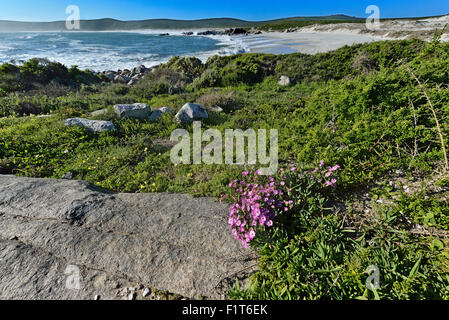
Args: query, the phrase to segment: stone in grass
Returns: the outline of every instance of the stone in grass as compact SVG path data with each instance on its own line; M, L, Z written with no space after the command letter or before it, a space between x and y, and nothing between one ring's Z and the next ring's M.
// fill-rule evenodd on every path
M203 119L207 119L208 118L208 114L205 108L202 106L198 104L190 103L186 103L175 116L175 121L179 123L190 123L194 121L195 120Z
M132 118L136 118L145 119L149 117L151 113L151 108L149 105L141 103L136 103L134 104L118 104L113 107L114 111L119 118L125 118L123 117Z
M101 132L106 131L115 130L115 128L114 124L110 121L92 120L81 118L69 118L64 121L64 125L67 126L80 126L88 129L89 131L94 132Z
M103 109L102 109L94 111L89 114L92 116L100 116L105 114L109 111L108 110L107 108Z
M163 112L164 113L169 113L173 114L173 110L172 112L171 108L165 106L159 109L159 110Z
M171 109L167 107L162 107L162 108L154 110L151 115L149 119L150 121L155 122L156 122L161 119L164 113L172 113Z
M285 76L281 76L279 81L278 84L282 86L286 86L290 84L291 82L289 77Z
M151 292L150 292L149 288L145 288L142 294L142 298L143 296L144 298L148 296Z

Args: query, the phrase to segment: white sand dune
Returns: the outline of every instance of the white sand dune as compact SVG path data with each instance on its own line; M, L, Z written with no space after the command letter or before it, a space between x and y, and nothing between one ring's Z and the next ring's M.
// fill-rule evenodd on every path
M379 29L373 30L367 29L366 24L360 23L348 23L306 26L293 32L265 32L259 35L254 35L242 37L243 41L250 52L270 53L279 54L297 52L312 54L335 50L346 45L376 41L386 40L405 39L417 38L423 40L430 40L434 35L435 30L442 30L445 26L449 24L449 15L441 17L417 20L410 20L406 19L386 21L381 21ZM442 41L449 41L449 25L443 34L441 38Z

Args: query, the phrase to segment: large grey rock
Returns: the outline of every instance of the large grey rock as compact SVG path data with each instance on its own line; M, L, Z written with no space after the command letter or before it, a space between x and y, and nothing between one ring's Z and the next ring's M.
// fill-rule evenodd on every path
M202 105L191 103L186 103L179 111L175 116L175 120L180 123L189 123L194 121L195 120L206 119L208 118L208 114L206 110Z
M114 111L119 118L127 117L130 118L139 118L144 119L149 117L151 113L151 108L149 105L141 103L136 103L134 104L120 104L116 105L113 107Z
M209 298L222 298L235 277L246 278L247 274L240 271L255 264L249 250L242 254L239 244L233 238L227 226L228 207L210 198L193 198L187 195L169 194L125 194L102 191L85 182L70 180L38 179L0 175L0 299L92 299L98 294L102 300L118 298L117 288L155 288L190 298L198 298L202 295ZM79 290L72 284L79 269ZM136 298L143 298L140 293Z
M67 126L79 126L87 128L89 131L94 132L101 132L105 131L114 130L115 128L114 124L110 121L92 120L81 118L69 118L64 121L64 125Z

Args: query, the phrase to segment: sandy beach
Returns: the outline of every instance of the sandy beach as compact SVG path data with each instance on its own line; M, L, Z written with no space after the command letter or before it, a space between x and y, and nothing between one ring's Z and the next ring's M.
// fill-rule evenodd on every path
M245 37L243 41L248 47L248 52L279 54L285 54L297 52L312 54L331 51L347 45L385 40L387 38L375 36L352 34L333 32L303 32L302 31L289 33L275 32L266 33L259 35Z
M277 54L284 54L296 52L311 54L335 50L346 45L386 40L396 40L416 38L429 41L434 36L435 30L442 30L449 22L449 15L444 17L416 20L405 20L382 21L379 28L375 30L367 29L366 24L356 23L347 23L335 24L315 25L304 27L293 32L264 32L258 35L251 35L242 37L242 40L246 47L248 52L268 53ZM441 41L449 41L449 31L447 28L442 35Z

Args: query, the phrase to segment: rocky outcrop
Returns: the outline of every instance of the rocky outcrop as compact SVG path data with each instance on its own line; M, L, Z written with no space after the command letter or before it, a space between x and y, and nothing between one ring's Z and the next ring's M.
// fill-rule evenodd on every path
M85 182L69 180L37 179L12 176L0 176L0 299L117 299L122 297L124 291L133 293L131 298L143 298L143 294L126 288L155 288L190 298L223 298L231 279L248 277L241 270L250 270L254 262L249 251L241 252L238 243L233 240L227 226L228 207L210 198L193 198L187 195L167 194L125 194L102 191Z
M186 103L179 111L175 116L175 121L179 123L190 123L194 121L195 120L207 119L208 118L208 114L206 110L202 105L191 103Z
M124 70L120 70L116 71L110 70L102 72L103 75L112 82L131 85L135 84L149 72L156 67L148 68L143 65L138 65L140 66L135 67L130 70L126 69Z
M64 125L67 126L79 126L87 128L89 131L94 132L100 132L112 130L116 130L114 124L110 121L92 120L81 118L69 118L64 121Z

